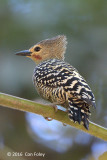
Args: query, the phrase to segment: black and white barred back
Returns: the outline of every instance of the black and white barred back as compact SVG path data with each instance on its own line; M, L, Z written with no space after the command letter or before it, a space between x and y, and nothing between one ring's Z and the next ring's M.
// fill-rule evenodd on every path
M78 72L76 69L69 64L64 62L64 61L56 59L51 59L43 62L36 66L34 70L33 81L36 88L39 94L45 99L55 104L59 104L68 109L68 114L69 118L75 122L77 122L80 124L81 121L87 130L89 127L89 117L90 113L89 108L90 106L94 106L95 108L95 99L93 94L90 88L84 79Z

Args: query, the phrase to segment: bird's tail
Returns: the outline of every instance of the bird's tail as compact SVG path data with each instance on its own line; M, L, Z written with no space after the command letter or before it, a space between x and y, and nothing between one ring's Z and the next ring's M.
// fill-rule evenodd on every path
M89 128L89 114L90 116L89 106L85 106L87 105L83 103L82 105L77 104L79 103L75 103L70 99L68 100L69 104L68 111L68 115L71 121L72 119L74 122L78 122L80 124L82 122L84 126L88 131Z

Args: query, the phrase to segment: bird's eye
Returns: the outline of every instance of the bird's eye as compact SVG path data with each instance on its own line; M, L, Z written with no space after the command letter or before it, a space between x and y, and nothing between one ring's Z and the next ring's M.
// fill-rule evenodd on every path
M37 52L40 51L41 48L37 46L38 47L36 47L33 49Z

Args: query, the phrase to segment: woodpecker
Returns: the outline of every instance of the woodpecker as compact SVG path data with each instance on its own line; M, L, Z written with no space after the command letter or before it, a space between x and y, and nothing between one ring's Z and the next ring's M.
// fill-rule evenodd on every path
M89 128L89 116L91 115L90 110L90 106L96 107L95 102L95 98L89 86L85 80L74 67L64 61L64 55L66 50L67 40L66 36L62 35L57 36L50 39L46 39L41 41L32 47L28 50L21 51L16 53L16 55L25 56L31 58L36 64L36 66L34 70L33 78L33 82L35 87L37 91L40 95L43 98L51 102L56 105L60 105L67 109L68 115L70 119L71 120L75 122L82 123L84 127L88 130Z

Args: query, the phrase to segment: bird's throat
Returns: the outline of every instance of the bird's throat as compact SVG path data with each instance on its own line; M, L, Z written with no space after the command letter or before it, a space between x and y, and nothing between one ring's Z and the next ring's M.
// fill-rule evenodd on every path
M42 60L42 57L39 55L33 55L33 59L40 60Z

